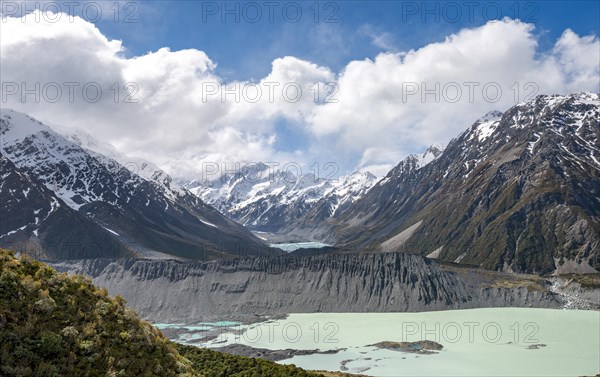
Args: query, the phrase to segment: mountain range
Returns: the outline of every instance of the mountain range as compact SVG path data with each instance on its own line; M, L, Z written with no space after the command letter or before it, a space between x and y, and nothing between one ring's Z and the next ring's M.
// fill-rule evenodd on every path
M351 204L363 195L376 183L377 178L369 172L358 172L334 179L319 177L312 173L304 174L295 174L291 171L275 169L264 163L245 165L230 174L224 174L208 179L193 180L182 185L187 188L207 203L213 206L229 217L253 230L267 232L277 233L289 223L305 216L308 212L316 211L321 219L325 220L342 212Z
M152 164L139 159L130 159L113 149L80 132L63 136L44 124L22 113L3 109L0 115L0 162L2 181L0 188L0 198L3 204L0 210L0 241L4 247L28 251L43 259L64 259L88 257L171 257L202 260L228 257L236 255L268 255L276 252L240 224L228 219L188 191L175 185L169 176Z
M333 245L339 252L406 252L450 263L477 266L492 270L527 273L583 273L600 271L600 101L597 93L576 93L569 95L542 95L502 112L493 111L480 118L446 146L436 145L403 160L381 180L367 172L358 172L333 180L309 174L297 175L258 162L211 180L174 180L151 162L128 157L81 131L49 127L24 114L3 109L0 118L1 213L0 242L6 246L39 251L44 258L55 259L106 257L171 257L204 260L244 255L261 256L281 253L247 230L268 232L285 241L318 241Z
M536 273L563 272L596 272L600 267L600 103L597 93L577 93L570 95L541 95L530 101L518 104L503 113L493 111L477 121L449 144L434 160L423 166L412 156L401 162L370 190L341 214L321 223L308 220L288 226L287 232L300 234L339 245L342 249L353 250L406 251L449 262L475 265L495 270Z

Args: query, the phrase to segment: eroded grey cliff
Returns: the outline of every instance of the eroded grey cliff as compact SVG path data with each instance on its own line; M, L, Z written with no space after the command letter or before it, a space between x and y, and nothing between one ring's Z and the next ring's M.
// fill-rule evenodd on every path
M363 254L339 254L298 257L255 258L237 259L215 262L196 262L168 260L96 259L66 262L54 265L59 270L90 275L96 285L107 288L111 294L122 296L146 318L156 321L194 320L211 317L239 315L273 315L297 312L375 312L420 311L488 307L522 306L545 307L562 307L565 299L551 291L551 282L540 278L492 272L483 270L447 267L419 256L400 253Z

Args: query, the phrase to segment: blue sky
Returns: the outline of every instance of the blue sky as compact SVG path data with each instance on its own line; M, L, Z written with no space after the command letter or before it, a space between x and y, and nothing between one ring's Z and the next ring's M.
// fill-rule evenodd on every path
M135 12L135 23L117 23L107 20L98 24L104 34L112 38L122 40L130 55L138 55L167 46L174 50L193 48L204 51L219 65L217 70L222 77L234 80L244 80L263 77L270 71L274 58L290 55L329 67L337 72L351 60L373 58L381 51L405 51L443 40L446 36L463 28L480 26L490 20L504 17L519 18L523 21L535 24L541 47L550 47L567 27L581 35L599 34L600 12L600 1L424 1L324 1L317 3L310 1L283 2L273 1L272 9L262 1L255 2L262 13L259 17L254 5L248 6L243 2L169 1L142 1L138 10L122 8L120 16ZM302 15L297 17L296 9L301 9Z
M337 162L341 175L359 169L382 175L410 153L424 152L429 145L448 142L490 110L504 110L526 99L531 82L536 86L535 94L565 94L580 91L600 91L600 1L387 1L257 2L147 1L81 1L72 13L83 19L53 21L49 16L38 18L13 14L1 22L2 81L32 84L51 82L101 83L108 94L115 83L135 82L140 88L137 105L115 102L106 94L99 103L62 99L57 102L20 101L17 94L4 104L48 122L85 130L130 155L149 159L174 175L195 179L204 162L293 161L307 166ZM273 104L263 97L259 103L224 101L200 101L206 83L254 83L263 81L300 82L306 92L299 103L290 103L279 96ZM406 83L417 83L428 88L457 82L463 91L459 101L423 99L424 88L406 102L402 93ZM474 101L467 98L464 82L476 82L482 87L492 82L504 90L498 101L487 100L480 89ZM310 89L315 84L335 83L337 103L314 103ZM65 1L38 1L42 8L58 3L65 12ZM5 5L22 3L2 1L2 13L9 13ZM103 17L95 21L95 8L100 7ZM513 91L517 83L518 97Z

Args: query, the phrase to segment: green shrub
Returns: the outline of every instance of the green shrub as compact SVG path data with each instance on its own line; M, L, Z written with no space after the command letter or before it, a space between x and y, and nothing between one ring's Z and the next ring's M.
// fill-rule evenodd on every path
M60 274L42 263L26 258L15 258L13 253L0 249L0 376L78 376L82 375L93 376L119 375L126 376L196 376L188 361L179 355L168 340L158 331L152 331L151 325L140 319L132 310L125 310L123 298L111 299L105 290L96 288L87 277ZM161 366L160 373L154 373L156 364Z
M62 349L62 339L59 335L52 332L47 331L42 333L41 337L40 350L43 355L48 357L56 355L60 353Z

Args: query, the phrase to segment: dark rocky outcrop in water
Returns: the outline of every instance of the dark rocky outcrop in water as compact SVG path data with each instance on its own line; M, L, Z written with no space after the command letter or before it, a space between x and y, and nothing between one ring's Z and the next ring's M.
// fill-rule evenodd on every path
M469 270L445 267L434 261L419 256L400 253L382 253L374 254L361 253L299 257L289 256L266 258L244 258L211 262L125 259L117 260L100 259L54 264L58 270L91 275L95 284L108 289L111 294L123 296L143 317L162 322L194 320L207 317L270 315L304 312L395 312L514 306L559 307L563 304L561 297L549 291L545 280L528 280L517 275L473 269Z
M288 359L296 356L300 356L318 354L334 354L347 349L338 349L323 351L317 349L313 350L283 349L284 350L273 350L261 348L256 348L241 344L235 343L223 347L219 347L217 351L228 353L233 355L251 357L256 358L260 358L272 361L278 361Z
M419 340L421 341L409 342L404 342L384 341L369 345L368 346L395 351L410 353L422 354L424 355L435 354L444 348L443 345L433 341L427 340Z

